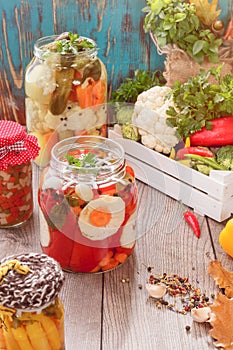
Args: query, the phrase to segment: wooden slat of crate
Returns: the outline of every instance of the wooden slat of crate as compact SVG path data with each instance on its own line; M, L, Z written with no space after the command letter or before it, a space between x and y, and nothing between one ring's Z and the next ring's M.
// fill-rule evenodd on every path
M154 188L166 194L175 199L180 200L186 205L194 209L195 212L201 215L205 215L219 222L221 222L230 217L233 210L233 196L223 201L221 201L210 196L206 193L187 184L161 171L126 153L126 158L129 164L131 164L135 171L136 178Z
M228 218L233 211L233 172L227 171L211 171L210 176L205 175L165 156L148 148L137 142L121 138L113 130L109 130L109 137L115 140L122 145L126 153L126 157L136 169L136 177L140 180L168 195L178 200L182 200L183 203L193 208L197 212L203 215L207 215L215 220L220 222Z

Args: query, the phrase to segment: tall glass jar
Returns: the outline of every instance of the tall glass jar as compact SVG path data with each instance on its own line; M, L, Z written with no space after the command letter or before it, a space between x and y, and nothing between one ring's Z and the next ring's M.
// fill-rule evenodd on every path
M65 350L64 331L64 309L58 295L62 286L64 279L63 273L58 263L54 260L44 254L31 253L8 257L2 260L0 266L1 279L0 290L0 350Z
M80 135L95 135L106 136L106 110L105 103L107 99L107 75L105 67L101 60L97 56L98 49L96 43L91 39L67 32L60 35L55 35L41 38L34 44L34 56L25 71L25 88L26 98L25 102L27 130L37 137L41 148L40 154L35 163L43 167L49 163L51 149L55 143L65 138Z
M40 221L40 229L41 245L44 252L58 261L65 270L83 273L88 272L92 273L108 271L122 264L134 250L136 238L137 187L133 170L125 161L123 148L116 142L107 138L90 136L78 136L61 141L53 147L51 157L50 166L43 170L39 191Z
M1 120L0 123L0 228L15 227L22 224L29 219L33 211L32 175L32 167L31 160L38 156L39 148L37 140L35 136L27 134L24 127L16 122L11 121Z

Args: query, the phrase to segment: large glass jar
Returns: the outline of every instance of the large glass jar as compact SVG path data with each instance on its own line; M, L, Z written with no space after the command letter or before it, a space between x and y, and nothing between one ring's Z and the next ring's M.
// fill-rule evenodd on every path
M91 273L108 271L122 264L134 250L136 237L137 189L133 169L125 161L123 148L116 142L107 138L90 136L78 136L61 141L53 147L51 157L50 166L43 170L39 191L40 221L40 229L41 245L44 252L58 261L65 270L82 273L87 272Z
M62 33L64 34L50 36L41 38L34 44L34 57L27 67L25 73L25 88L26 98L25 102L27 130L37 137L41 148L40 155L36 158L36 162L39 166L43 167L49 163L51 149L55 143L65 138L80 135L95 135L106 136L106 110L105 103L107 99L107 75L105 67L101 60L97 56L98 49L96 43L91 39L70 33Z
M32 167L31 160L35 158L39 153L39 149L36 137L32 135L27 134L24 127L16 122L11 121L1 120L0 123L0 228L15 227L22 224L30 218L33 212L32 174Z
M58 263L53 259L44 254L32 253L28 253L9 257L2 260L0 267L1 278L0 291L0 350L65 350L64 331L64 311L63 306L58 296L64 280L64 275Z

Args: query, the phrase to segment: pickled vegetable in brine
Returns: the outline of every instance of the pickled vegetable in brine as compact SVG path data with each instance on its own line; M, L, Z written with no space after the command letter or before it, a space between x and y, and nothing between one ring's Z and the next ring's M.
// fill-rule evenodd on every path
M41 149L40 156L36 159L36 163L41 166L47 165L49 161L52 146L57 142L66 138L78 135L95 135L106 136L106 109L105 104L107 100L107 75L105 67L101 60L97 56L97 48L96 44L93 40L71 33L64 33L58 36L53 36L41 38L35 43L34 52L35 56L25 71L26 113L27 130L38 138Z
M76 272L88 272L92 273L108 271L124 263L134 250L136 239L136 224L137 190L133 169L123 161L119 162L119 157L110 150L104 151L105 145L104 138L100 138L103 144L94 143L96 138L87 138L78 150L75 146L75 142L69 151L59 157L60 171L55 171L52 160L51 167L43 171L39 193L41 246L44 252L58 261L65 270ZM71 146L73 138L71 138Z
M0 350L65 350L64 329L64 310L58 295L63 282L64 277L58 263L44 254L32 253L22 255L14 256L1 260L0 271L1 275L0 294Z

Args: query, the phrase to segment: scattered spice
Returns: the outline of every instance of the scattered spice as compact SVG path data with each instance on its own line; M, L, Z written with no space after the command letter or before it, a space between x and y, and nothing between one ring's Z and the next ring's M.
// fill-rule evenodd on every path
M202 308L210 305L209 299L206 295L206 293L202 293L200 289L190 283L188 277L182 277L177 274L173 274L169 275L165 273L161 274L163 275L158 275L150 274L149 278L147 283L152 285L163 284L166 286L167 294L168 298L170 297L175 298L175 303L170 303L162 298L161 298L155 302L156 306L160 308L163 305L165 305L167 309L185 315L189 312L194 308ZM178 307L176 302L178 301L178 297L182 307Z
M128 278L122 278L121 281L123 283L129 283L130 281L130 279Z
M188 324L186 327L185 327L187 332L189 332L191 328Z

